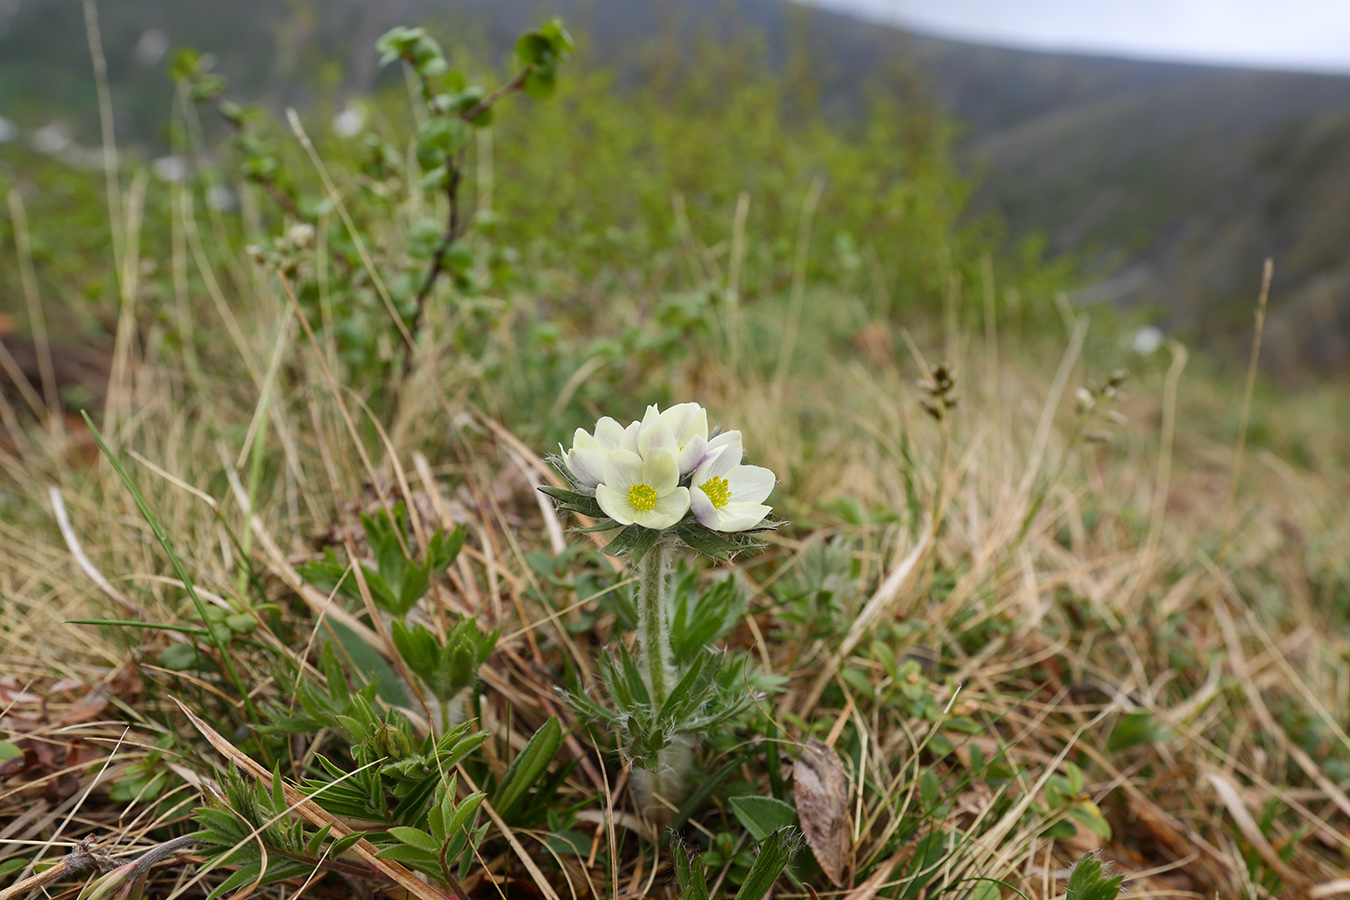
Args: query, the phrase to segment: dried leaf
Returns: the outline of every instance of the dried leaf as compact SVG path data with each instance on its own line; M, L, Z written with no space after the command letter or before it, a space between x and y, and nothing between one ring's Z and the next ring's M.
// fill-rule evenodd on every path
M807 842L825 874L836 887L842 885L851 846L851 820L848 808L848 779L838 756L832 749L814 737L804 748L801 756L794 764L794 796L797 813Z
M68 710L61 716L60 723L66 725L81 723L97 718L109 704L109 700L101 691L95 690L90 692L70 706Z

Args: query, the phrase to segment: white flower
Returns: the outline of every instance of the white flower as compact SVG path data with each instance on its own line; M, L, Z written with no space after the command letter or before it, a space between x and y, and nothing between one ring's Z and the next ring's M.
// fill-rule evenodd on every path
M708 431L707 412L702 406L694 402L686 402L671 407L659 414L660 418L671 430L678 448L677 457L681 476L686 475L696 469L706 456Z
M665 447L655 447L641 455L625 448L610 452L604 463L602 482L597 486L596 499L606 515L623 525L636 524L656 530L668 528L678 522L690 508L690 490L679 485L680 476L675 454Z
M636 438L638 423L632 423L626 430L613 418L606 416L598 421L593 435L578 427L574 435L573 447L563 455L569 469L579 482L590 487L596 487L602 480L605 462L610 453L622 448L636 451Z
M658 450L667 450L675 456L680 476L686 475L693 471L706 455L707 413L695 403L678 404L663 413L654 405L649 406L637 432L637 452L644 457L649 453Z
M157 177L166 182L175 182L182 181L187 175L189 171L189 164L183 157L174 155L157 158L151 165L152 170Z
M340 137L349 138L358 134L366 127L368 116L365 106L349 104L339 113L335 116L332 122L332 130Z
M1159 349L1165 340L1166 336L1160 329L1152 325L1142 327L1134 334L1132 342L1133 351L1142 356L1150 356Z
M709 444L708 455L694 473L691 484L691 506L698 521L710 529L721 532L738 532L757 526L772 509L764 504L776 481L774 474L765 467L739 465L743 454L740 432L730 431L717 436Z

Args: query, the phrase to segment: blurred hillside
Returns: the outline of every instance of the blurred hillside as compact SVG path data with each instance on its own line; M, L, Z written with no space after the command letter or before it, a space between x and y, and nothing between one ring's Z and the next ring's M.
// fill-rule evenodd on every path
M190 45L214 54L239 93L272 105L331 103L371 88L381 75L371 45L386 28L398 23L423 22L455 43L455 35L482 37L503 56L515 34L543 13L560 13L583 37L583 53L593 63L617 67L623 79L653 78L677 68L690 42L758 34L765 40L770 57L800 91L813 91L836 122L856 121L879 74L904 69L921 89L898 103L935 103L962 123L958 158L980 185L971 208L999 212L1012 239L1043 233L1049 250L1081 258L1088 283L1077 299L1140 307L1151 318L1199 343L1243 357L1263 258L1276 258L1266 362L1284 374L1350 370L1350 258L1343 249L1350 224L1350 78L1247 71L1021 52L931 39L773 0L692 0L680 4L616 0L463 0L449 5L428 0L238 0L230 4L184 4L171 0L124 0L99 6L120 131L142 145L161 146L173 92L164 73L167 47ZM0 11L0 113L29 130L57 120L69 123L77 140L95 141L97 128L82 9L76 0L10 0Z

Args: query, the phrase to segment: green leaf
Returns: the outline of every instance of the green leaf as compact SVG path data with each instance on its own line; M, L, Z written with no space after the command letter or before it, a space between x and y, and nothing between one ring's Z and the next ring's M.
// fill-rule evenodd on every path
M546 771L562 742L561 726L557 716L551 716L531 738L509 766L493 795L493 805L504 820L508 820L517 809L529 790Z
M1086 785L1085 777L1080 767L1070 762L1065 762L1065 771L1070 793L1075 796L1077 796L1083 793Z
M389 834L404 844L420 849L432 854L438 854L442 845L441 841L436 840L431 834L416 828L406 827L394 827L389 829Z
M439 804L433 804L427 814L428 825L434 838L439 842L443 844L446 840L447 834L445 827L445 814Z
M258 878L262 871L261 863L255 862L240 867L228 878L214 889L208 896L207 900L212 900L244 886L252 883Z
M1066 900L1114 900L1119 894L1123 876L1107 877L1100 860L1090 854L1083 857L1074 867L1067 887Z
M391 527L380 535L377 543L371 545L376 554L379 576L390 588L402 582L405 570L410 562L396 532Z
M407 610L399 609L397 598L389 584L379 571L373 569L361 563L362 572L373 601L379 608L397 615L401 615Z
M380 858L406 863L438 864L439 846L435 852L429 851L407 844L397 844L380 850L376 855Z
M730 775L740 768L741 760L733 759L705 778L698 779L697 786L672 820L669 827L678 830L694 812L698 811Z
M524 33L518 38L515 49L516 55L521 64L527 66L540 64L553 55L553 49L550 41L543 35L536 31L529 31Z
M471 135L471 128L467 123L457 118L438 117L430 119L418 128L417 135L419 148L442 159L454 155L466 145Z
M546 847L561 855L568 854L584 857L588 855L591 847L591 838L572 830L567 830L560 832L553 832L544 841Z
M1062 818L1046 828L1043 834L1051 839L1059 841L1066 841L1071 839L1076 835L1077 830L1073 823Z
M683 900L709 900L706 866L700 856L681 846L673 849L676 877Z
M410 708L414 705L401 679L378 652L367 644L352 630L340 622L328 618L324 623L324 628L329 629L340 649L339 654L348 657L355 671L373 674L377 689L377 696L391 706Z
M327 840L332 827L332 822L326 824L310 838L306 844L306 854L316 858L319 854L319 849L326 840Z
M433 574L437 577L455 562L467 538L467 528L462 525L457 525L448 532L437 530L428 543L427 558L433 567Z
M357 843L365 836L365 832L357 831L338 839L333 843L330 856L335 858L340 856L347 851Z
M0 741L0 763L3 763L22 754L22 750L12 743Z
M1113 753L1143 744L1170 740L1173 735L1168 729L1155 721L1151 712L1147 710L1139 709L1124 714L1116 723L1107 742L1107 751Z
M969 895L969 900L1000 900L1002 895L1000 886L1006 883L991 879L980 879L978 884L972 890Z
M409 610L427 593L429 586L428 570L425 566L413 563L406 568L399 586L398 603L398 608L405 611Z
M698 572L682 567L676 575L669 605L671 642L676 661L684 661L693 657L705 647L711 645L744 621L746 594L730 579L723 580L705 590L700 590Z
M920 798L923 810L931 812L936 809L940 799L940 785L937 777L931 768L925 768L920 777L919 786Z
M447 835L452 838L460 835L461 831L466 828L472 820L482 802L486 798L486 794L482 792L477 792L465 798L456 808L454 814L446 824Z
M176 643L165 648L160 654L159 661L161 666L172 671L185 671L197 668L201 665L202 657L194 645L186 643Z
M1089 800L1083 800L1068 808L1067 815L1083 825L1103 839L1109 841L1112 837L1112 828L1102 815L1100 810L1095 803Z
M754 796L742 796L730 799L731 807L737 818L757 842L762 842L772 834L783 828L796 824L797 818L796 810L791 805L772 797Z
M785 828L776 832L760 843L759 853L735 896L735 900L760 900L768 894L774 883L795 854L798 842L797 833L793 828Z

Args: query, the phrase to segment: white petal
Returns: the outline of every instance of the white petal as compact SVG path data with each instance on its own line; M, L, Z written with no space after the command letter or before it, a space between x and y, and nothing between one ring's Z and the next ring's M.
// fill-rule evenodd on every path
M603 472L603 482L612 488L625 494L632 485L643 481L643 460L638 454L624 450L619 450L609 454L605 461Z
M568 452L565 458L568 467L577 480L590 487L594 487L603 480L604 469L606 458L609 454L605 452L594 452L575 448Z
M596 425L594 439L608 450L619 449L621 441L624 435L624 429L615 419L606 416L599 419Z
M642 457L641 481L653 487L659 496L664 496L676 488L680 478L680 474L675 455L666 449L656 449Z
M771 511L770 507L763 505L740 503L733 502L718 510L718 522L713 529L722 532L737 532L751 528L759 524Z
M671 527L682 519L690 507L690 493L687 488L679 487L670 493L658 498L652 510L644 512L634 510L634 521L646 528L662 529Z
M656 406L649 406L637 435L638 451L644 457L658 450L667 450L673 454L678 452L679 447L674 434L669 427L660 417Z
M620 449L624 449L636 453L638 452L638 444L637 439L641 423L638 421L633 421L624 430L622 437L618 445Z
M722 440L723 434L719 434L707 443L707 454L701 467L705 474L702 478L710 478L714 475L724 476L741 464L741 456L745 449L741 447L741 432L728 432L733 435L727 440Z
M673 406L661 413L661 417L672 430L680 446L685 447L695 436L706 439L708 430L706 410L696 402L687 402Z
M716 530L719 519L718 511L713 505L706 493L695 486L690 492L691 507L697 520L706 527Z
M603 444L582 428L577 428L574 434L572 448L575 450L583 450L593 452L602 452L611 448L606 448Z
M733 445L725 444L715 447L710 442L703 460L696 469L691 480L692 486L698 486L714 476L723 476L729 470L739 463L740 455L739 445ZM723 461L723 456L730 456L731 461Z
M680 474L685 475L695 470L705 459L707 455L705 439L701 436L696 435L682 447L677 458Z
M733 444L740 446L742 443L742 436L740 430L729 430L721 433L708 441L708 448L710 453L714 450Z
M728 472L726 476L733 503L761 504L768 496L776 482L775 474L767 468L756 466L738 466Z
M616 490L603 483L597 486L596 500L607 516L624 525L633 524L635 511L628 502L627 492Z

